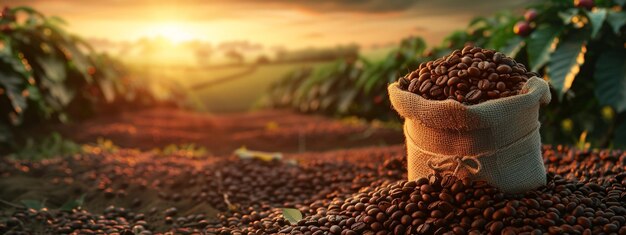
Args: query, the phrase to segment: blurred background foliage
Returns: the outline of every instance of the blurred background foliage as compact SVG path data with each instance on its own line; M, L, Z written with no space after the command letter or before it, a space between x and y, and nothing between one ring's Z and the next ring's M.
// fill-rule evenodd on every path
M225 43L222 48L230 58L229 63L222 66L211 64L208 60L218 49L202 44L195 46L199 67L174 69L164 66L133 65L94 50L87 41L65 31L65 21L56 17L48 17L29 7L3 8L0 18L0 143L12 142L19 130L44 123L67 122L130 109L160 105L192 107L217 112L245 111L262 95L269 83L276 81L267 92L268 106L278 108L290 108L307 113L317 113L338 117L353 117L399 123L400 119L391 108L386 90L387 85L417 68L420 63L436 59L468 44L502 51L542 75L552 85L554 101L541 111L543 143L599 147L626 147L626 13L623 9L626 0L547 0L528 4L525 13L500 12L487 17L477 17L470 21L465 29L451 33L438 45L430 46L420 37L406 37L389 50L379 50L375 56L362 51L358 45L344 45L327 48L313 48L298 50L279 50L275 57L262 54L252 58L244 58L243 49L235 50ZM165 45L154 42L144 54L170 52L159 49ZM246 42L241 44L250 49L255 46ZM208 78L211 86L203 86ZM152 62L147 59L135 62Z
M168 85L160 88L144 79L130 78L126 67L117 60L102 53L96 53L88 43L77 36L69 33L63 29L65 22L59 17L48 17L29 7L4 7L0 17L0 143L11 143L16 129L46 122L64 122L86 118L102 113L107 113L159 103L172 103L173 98L183 96L180 92Z
M355 116L371 119L401 121L391 108L386 91L386 86L418 67L420 63L438 58L468 44L501 51L527 65L530 70L537 72L550 82L553 94L553 101L541 111L543 142L553 144L561 143L598 147L626 147L626 28L625 0L550 0L530 5L522 16L507 12L501 12L488 17L478 17L472 20L465 29L453 32L440 45L429 48L420 37L413 37L402 40L398 47L381 60L370 61L362 57L340 60L331 65L314 69L305 67L290 73L270 88L270 98L272 107L289 107L302 112L323 114L335 116Z

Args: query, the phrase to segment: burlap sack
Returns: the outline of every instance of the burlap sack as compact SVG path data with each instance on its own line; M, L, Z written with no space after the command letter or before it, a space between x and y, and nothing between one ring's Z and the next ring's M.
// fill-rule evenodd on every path
M429 100L399 88L397 82L389 85L388 89L392 105L405 120L404 129L406 140L408 160L408 174L409 180L425 177L432 172L452 173L460 177L468 176L477 179L482 179L508 193L516 193L535 188L546 184L546 174L542 158L538 116L540 105L550 103L551 97L548 84L540 78L532 77L523 87L519 95L487 101L479 104L467 106L452 100L437 101Z

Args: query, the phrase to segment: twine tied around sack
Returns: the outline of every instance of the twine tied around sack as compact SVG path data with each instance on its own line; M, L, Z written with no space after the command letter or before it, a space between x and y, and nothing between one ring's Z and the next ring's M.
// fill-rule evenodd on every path
M523 143L524 142L533 136L533 133L538 132L540 125L539 123L527 134L513 142L492 151L488 151L477 155L471 156L448 155L440 154L428 151L419 147L413 138L407 130L406 122L403 128L405 135L407 138L407 144L411 144L415 149L423 153L430 155L431 157L427 162L427 166L436 172L451 170L454 167L453 175L457 175L458 171L461 167L465 168L468 172L474 175L478 174L482 169L482 165L478 158L482 156L490 156L509 149L519 143ZM472 162L477 165L475 167L467 163Z
M443 156L438 158L432 158L427 161L428 166L435 171L443 171L451 169L454 167L453 175L456 176L458 172L458 170L462 167L471 173L475 175L482 169L482 165L475 156ZM467 163L472 162L477 165L475 167Z

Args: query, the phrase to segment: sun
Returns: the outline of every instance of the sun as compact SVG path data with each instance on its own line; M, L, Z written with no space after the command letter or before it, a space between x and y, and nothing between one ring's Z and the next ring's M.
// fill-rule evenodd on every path
M189 27L183 23L161 23L148 28L146 34L152 37L162 37L167 39L176 44L197 39L197 35L193 34Z

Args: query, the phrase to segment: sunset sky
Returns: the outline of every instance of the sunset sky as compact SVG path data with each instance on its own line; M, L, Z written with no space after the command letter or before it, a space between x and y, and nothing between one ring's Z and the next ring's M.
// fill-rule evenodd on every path
M340 44L357 43L365 46L395 42L406 36L415 35L424 36L430 43L437 42L454 29L463 28L471 17L478 15L487 15L502 9L519 9L524 0L488 0L478 1L456 0L418 1L404 0L347 0L343 1L331 0L188 0L167 1L159 0L4 0L3 3L11 6L24 5L32 6L46 14L60 16L69 22L68 29L92 41L107 42L135 41L143 37L151 37L162 36L176 43L195 39L213 43L237 40L244 40L269 46L280 46L288 48L299 48L313 46L328 46Z

